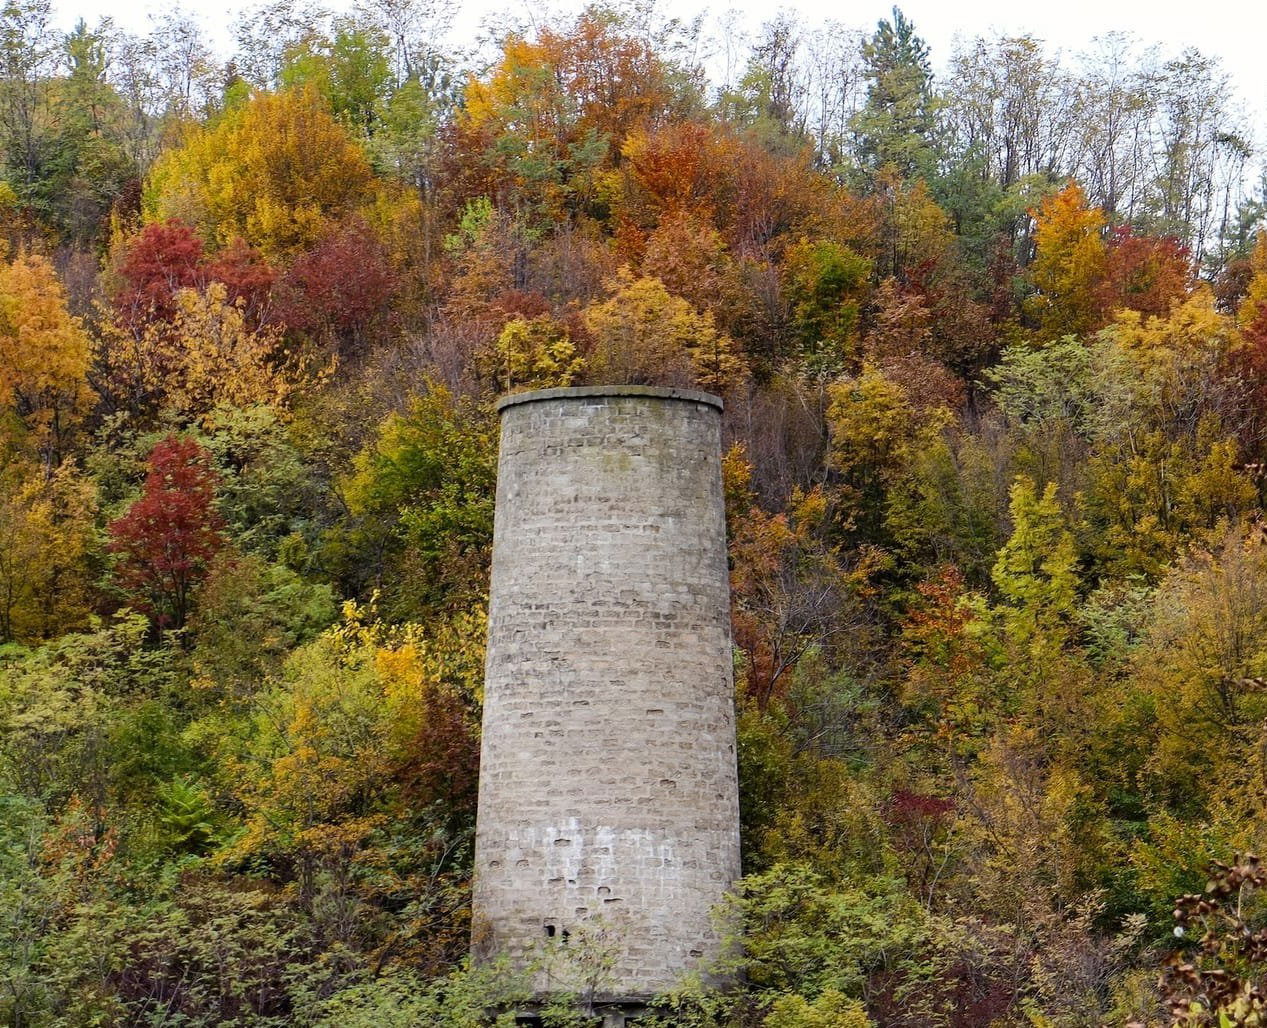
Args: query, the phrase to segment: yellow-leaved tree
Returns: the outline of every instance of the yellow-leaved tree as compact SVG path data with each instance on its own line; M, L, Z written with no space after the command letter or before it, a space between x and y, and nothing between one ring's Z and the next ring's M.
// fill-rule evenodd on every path
M252 330L240 305L229 302L225 285L212 282L205 290L185 289L175 294L172 322L153 322L134 333L110 322L104 326L98 363L104 372L103 394L113 407L144 416L164 410L192 421L206 416L219 406L282 406L293 389L301 370L295 360L281 360L280 330L268 328Z
M517 317L506 324L494 344L492 353L484 362L499 391L561 387L568 386L584 366L584 360L578 357L565 325L546 315L530 319Z
M42 467L17 459L0 470L0 642L49 638L83 626L88 610L90 571L87 563L94 539L95 488L68 461L47 475Z
M1263 326L1267 324L1267 231L1261 231L1257 234L1250 260L1251 277L1244 297L1237 309L1237 325L1243 332L1250 333L1256 330L1260 336L1263 332Z
M329 224L373 201L376 183L364 153L332 116L317 91L308 88L271 94L261 93L208 127L191 128L182 145L164 154L152 169L143 199L144 216L150 221L181 220L196 226L208 244L218 248L242 237L272 260L284 260L313 246Z
M1148 733L1140 735L1139 749L1145 760L1139 772L1155 795L1180 798L1209 812L1203 858L1235 851L1237 845L1260 845L1264 803L1262 782L1267 766L1260 729L1267 715L1267 694L1262 685L1267 663L1267 547L1260 527L1231 524L1207 547L1199 545L1180 557L1161 581L1132 664L1132 687L1148 697ZM1245 837L1245 828L1258 835L1257 843Z
M1104 235L1106 221L1102 209L1091 206L1078 184L1072 182L1062 190L1046 198L1034 213L1036 254L1031 269L1031 281L1038 292L1026 300L1026 308L1036 322L1038 334L1042 339L1055 339L1067 334L1081 334L1098 327L1102 322L1105 304L1104 290L1108 268L1108 258Z
M833 487L836 519L850 530L857 530L874 537L881 531L890 493L909 472L915 455L928 450L951 419L949 410L938 404L922 407L914 402L911 393L872 362L865 362L858 376L842 377L828 387L827 425L832 439L827 459L838 474Z
M55 463L64 446L66 434L89 409L93 398L87 382L90 343L78 320L68 313L64 291L51 264L42 256L23 254L0 268L0 446L40 451L46 463Z
M637 277L627 268L622 268L609 286L612 295L608 299L591 304L584 312L584 322L595 343L588 360L589 376L594 381L613 383L697 385L707 389L724 390L738 382L745 370L732 339L717 330L711 313L701 313L680 297L673 296L657 278Z
M1114 572L1159 577L1188 543L1221 533L1220 522L1236 523L1256 507L1258 491L1250 469L1245 468L1244 427L1255 412L1243 383L1222 371L1237 354L1232 320L1217 312L1209 287L1200 286L1161 318L1123 309L1099 335L1094 351L1097 401L1087 420L1091 430L1101 442L1087 464L1087 477L1080 504L1090 533L1088 548Z

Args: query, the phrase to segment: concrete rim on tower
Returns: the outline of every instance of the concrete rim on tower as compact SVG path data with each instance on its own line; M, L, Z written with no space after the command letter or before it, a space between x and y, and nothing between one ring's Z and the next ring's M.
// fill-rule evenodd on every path
M575 387L560 387L506 394L496 401L495 409L500 413L510 407L522 404L555 399L581 399L591 397L647 397L678 400L701 403L722 411L724 407L721 397L702 391L670 387L639 385L596 385Z

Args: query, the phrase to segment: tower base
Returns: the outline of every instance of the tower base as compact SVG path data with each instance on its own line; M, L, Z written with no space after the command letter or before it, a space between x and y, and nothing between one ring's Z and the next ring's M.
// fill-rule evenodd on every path
M611 1000L593 1003L589 1020L595 1028L634 1028L642 1017L652 1013L652 1008L643 1000ZM515 1024L524 1028L541 1028L542 1022L540 1014L530 1010L524 1010L516 1015Z

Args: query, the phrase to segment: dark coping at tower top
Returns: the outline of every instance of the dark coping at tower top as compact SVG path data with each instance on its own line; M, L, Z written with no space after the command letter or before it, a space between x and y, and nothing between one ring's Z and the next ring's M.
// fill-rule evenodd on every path
M501 412L512 406L540 401L556 399L577 399L593 397L644 397L702 403L723 411L723 400L718 396L697 390L641 385L595 385L597 386L563 387L507 394L496 401L496 411Z

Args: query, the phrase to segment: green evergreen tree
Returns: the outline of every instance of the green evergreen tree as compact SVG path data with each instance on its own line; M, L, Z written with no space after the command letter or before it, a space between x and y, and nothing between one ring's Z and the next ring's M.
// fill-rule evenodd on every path
M936 166L935 132L938 103L934 92L928 45L916 33L913 23L895 6L891 20L881 19L875 32L862 46L868 84L866 103L853 117L851 125L857 139L857 158L863 172L870 177L885 167L895 167L904 178L931 176Z

